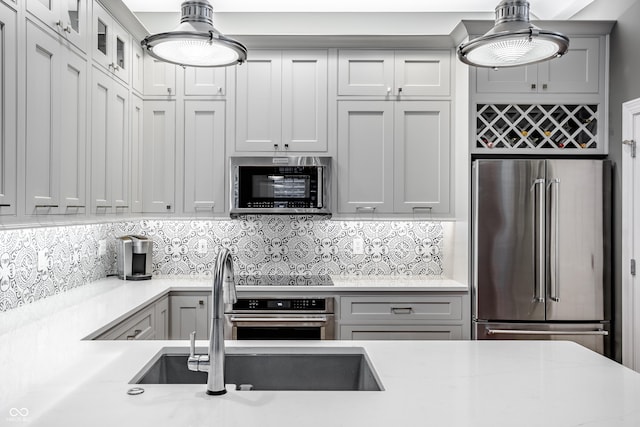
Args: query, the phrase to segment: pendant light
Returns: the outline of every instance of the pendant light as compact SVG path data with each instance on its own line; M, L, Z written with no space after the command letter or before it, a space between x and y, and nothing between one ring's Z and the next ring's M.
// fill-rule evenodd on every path
M146 37L141 43L150 55L158 60L184 66L201 67L219 67L237 64L244 62L247 56L247 50L245 46L237 41L226 37L218 32L213 25L213 9L207 0L187 0L182 3L181 8L182 14L180 24L173 31L155 34Z
M502 0L495 9L495 26L482 36L460 45L457 51L459 59L463 62L472 66L496 68L521 66L549 60L564 55L567 51L569 44L569 39L561 33L541 29L530 23L529 16L529 2L525 0Z

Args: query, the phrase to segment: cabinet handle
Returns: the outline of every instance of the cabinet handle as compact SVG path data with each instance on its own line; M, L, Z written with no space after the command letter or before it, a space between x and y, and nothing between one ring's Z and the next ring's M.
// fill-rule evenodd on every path
M412 307L408 306L410 307L391 307L391 310L393 314L412 314L413 310Z
M70 25L66 25L68 26L64 27L63 31L66 32L70 34L71 33L71 29Z
M169 95L170 94L172 93L172 89L171 87L167 87L167 91Z
M57 208L60 206L56 204L37 204L36 206L35 204L35 208Z
M287 143L284 144L284 149L287 150L289 149L289 144Z
M537 86L536 84L531 84L531 89L534 90L538 87Z
M390 94L392 90L391 87L387 87L387 94Z
M199 300L198 303L200 306L204 306L204 300Z
M67 205L66 208L84 208L87 206L83 205Z
M274 150L278 150L279 145L278 144L274 144Z
M213 210L215 207L215 202L206 203L204 202L195 202L194 205L194 210L202 209L207 210Z
M400 95L402 93L403 89L401 86L399 89L398 87L398 94Z
M117 209L125 209L130 207L127 205L119 205L114 207Z
M9 207L12 205L10 204L0 204L0 208L3 207Z
M369 212L374 213L376 209L376 207L369 207L363 206L365 207L356 207L356 212Z
M133 335L129 335L127 336L127 340L132 340L136 339L138 335L143 331L139 329L135 329Z
M545 83L543 85L543 90L547 90L548 89L548 85L549 84Z

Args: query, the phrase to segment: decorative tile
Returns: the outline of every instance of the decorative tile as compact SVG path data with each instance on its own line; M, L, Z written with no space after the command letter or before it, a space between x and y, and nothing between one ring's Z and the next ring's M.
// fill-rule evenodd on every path
M219 248L228 248L234 257L236 274L255 276L263 274L298 275L332 274L343 275L443 275L442 259L444 236L442 224L438 222L414 221L336 221L314 216L249 216L236 220L168 220L146 219L94 224L0 231L0 311L5 311L100 279L116 273L116 237L131 234L147 236L153 240L153 275L188 275L194 277L210 277ZM363 238L364 254L353 254L353 237ZM44 251L47 258L46 267L38 269L38 251ZM107 255L98 256L99 240L107 240Z

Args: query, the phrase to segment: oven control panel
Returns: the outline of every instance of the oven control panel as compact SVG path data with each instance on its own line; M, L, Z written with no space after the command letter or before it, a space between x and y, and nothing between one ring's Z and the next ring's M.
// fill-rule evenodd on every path
M326 298L297 298L275 299L258 298L256 299L240 299L235 303L233 305L233 311L324 311L327 309Z

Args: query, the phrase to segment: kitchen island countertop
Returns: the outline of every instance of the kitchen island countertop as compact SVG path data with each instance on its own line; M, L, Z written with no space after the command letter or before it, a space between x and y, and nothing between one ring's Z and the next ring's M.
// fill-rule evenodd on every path
M82 339L129 309L159 295L168 285L161 280L130 284L108 279L0 315L0 425L67 426L193 426L208 425L231 426L358 426L420 425L455 426L640 426L640 375L574 343L545 341L508 341L296 342L228 342L228 346L301 346L364 347L385 389L379 392L321 391L231 391L223 396L206 396L204 385L144 385L145 392L137 397L125 394L134 375L164 347L187 347L187 341L88 341ZM207 287L204 282L181 285L186 289Z

